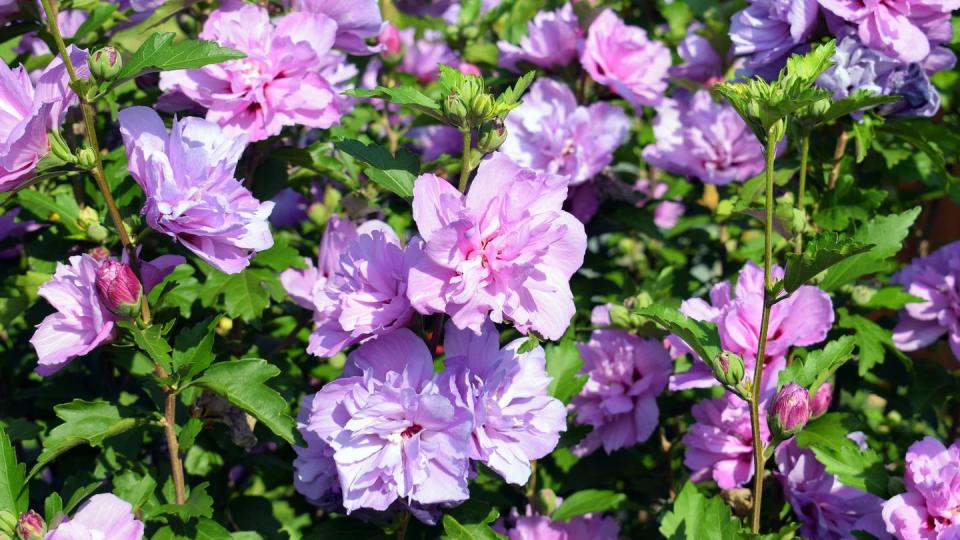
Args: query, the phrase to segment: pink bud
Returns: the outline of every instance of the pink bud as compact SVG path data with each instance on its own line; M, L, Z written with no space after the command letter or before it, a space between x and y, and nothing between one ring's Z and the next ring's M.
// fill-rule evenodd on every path
M463 74L470 75L480 76L481 74L480 69L476 65L466 62L461 62L458 67L458 68Z
M811 413L811 417L815 418L824 414L828 409L831 403L833 388L831 382L824 382L817 390L811 398L810 403Z
M99 298L108 310L117 315L128 317L134 317L139 309L141 299L142 285L132 270L128 265L109 258L98 267L95 281Z
M384 55L398 55L402 53L402 44L399 32L397 28L390 24L386 24L378 37L378 42L384 47L382 51Z
M96 246L88 251L89 255L99 262L102 262L106 260L110 257L110 251L106 247L100 246Z
M807 389L795 383L790 383L781 388L775 397L771 406L771 411L775 425L783 434L791 434L797 432L805 426L810 417L810 397Z
M41 540L46 533L46 526L44 520L34 510L29 510L21 514L17 526L17 531L21 539L26 540Z

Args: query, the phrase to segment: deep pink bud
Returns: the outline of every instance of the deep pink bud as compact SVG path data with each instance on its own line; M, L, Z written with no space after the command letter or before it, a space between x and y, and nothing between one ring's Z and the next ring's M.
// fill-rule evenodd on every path
M385 55L398 55L402 54L403 46L398 29L391 24L386 24L378 37L379 44L383 45L382 53Z
M44 521L39 514L32 510L28 510L20 515L17 526L17 530L19 537L23 540L41 540L46 533L46 526Z
M805 426L810 417L810 397L807 389L795 383L790 383L781 388L775 397L771 406L771 411L775 426L782 434L787 435L795 433Z
M106 260L110 257L110 251L106 247L100 246L96 246L88 251L88 254L92 257L98 262L102 262Z
M142 287L140 282L132 270L128 265L109 258L99 266L96 275L96 286L100 300L108 310L117 315L129 317L135 317L140 307Z
M833 385L829 382L824 382L817 390L811 398L810 401L811 417L815 418L824 414L828 409L832 401Z

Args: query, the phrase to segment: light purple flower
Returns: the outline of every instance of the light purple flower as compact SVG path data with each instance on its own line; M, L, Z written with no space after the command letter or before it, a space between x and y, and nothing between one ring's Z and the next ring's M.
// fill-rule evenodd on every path
M337 22L322 13L293 12L272 23L265 8L246 3L226 9L222 8L213 12L204 24L200 37L243 52L248 57L196 69L161 73L161 89L180 92L207 109L206 119L222 125L226 134L233 136L244 134L253 142L279 134L284 126L300 125L324 129L338 123L347 106L347 100L339 94L345 81L357 74L354 67L346 65L344 55L331 50L336 36Z
M614 151L629 138L630 120L619 106L604 102L595 103L586 107L578 106L574 94L565 84L547 78L539 78L524 98L523 103L508 114L505 122L508 135L500 150L519 165L569 177L571 184L579 184L587 181L612 162Z
M679 310L688 317L717 324L723 348L742 357L748 374L753 372L759 340L759 331L763 300L763 271L750 260L740 272L734 289L728 281L717 284L710 291L710 303L698 298L685 300ZM806 285L799 288L790 298L780 301L772 307L765 355L764 384L771 383L776 387L776 373L785 366L785 357L791 347L813 345L824 340L834 321L834 312L829 295L815 286ZM709 387L718 384L705 364L696 358L693 367L685 372L677 374L671 379L671 390L700 387ZM689 351L676 336L671 336L671 342L680 353ZM783 278L783 268L774 265L772 275L775 281Z
M479 335L447 323L444 337L445 367L437 382L441 393L449 397L454 404L472 412L474 421L469 455L471 459L483 462L510 483L524 486L531 475L530 461L542 458L555 449L561 432L566 430L566 411L562 402L548 395L547 390L551 378L546 372L544 350L539 346L521 355L517 350L527 339L519 338L500 348L499 335L494 325L488 321L483 324Z
M371 54L381 51L381 46L368 46L365 40L369 38L377 37L384 25L377 0L293 0L293 6L295 10L321 14L335 21L337 25L335 41L333 46L351 54Z
M827 381L820 385L814 394L810 397L810 410L811 418L816 418L826 413L832 401L833 385L831 382Z
M916 259L893 277L893 282L902 285L906 292L921 299L921 301L907 304L900 312L900 321L893 330L893 341L900 350L914 351L930 345L945 335L955 357L960 361L960 242L954 242L941 247L929 256Z
M819 0L820 5L837 16L855 25L861 41L870 48L880 51L902 62L913 63L925 60L938 43L949 41L950 15L953 10L960 9L960 0L881 0L864 2L860 0ZM944 40L941 35L944 31L948 34Z
M685 101L666 100L657 109L657 115L653 125L655 142L643 148L643 157L651 164L672 173L697 178L706 183L722 185L746 180L761 172L765 164L763 147L756 137L730 105L716 102L707 90L699 90Z
M639 179L634 185L634 191L644 195L635 205L641 208L652 202L658 202L654 210L653 220L655 225L663 229L669 229L675 226L680 217L685 214L686 208L679 198L668 200L662 200L670 187L664 182L652 182L647 179Z
M511 321L520 332L534 331L550 340L560 339L575 311L569 280L582 264L586 248L586 237L582 223L561 208L566 195L566 178L520 167L498 151L481 163L468 193L463 195L446 181L432 174L420 175L414 186L413 215L425 243L424 254L410 271L408 295L414 308L421 313L447 313L458 328L470 328L478 333L488 314L494 322Z
M45 536L45 540L95 540L99 539L120 540L141 540L144 536L144 524L135 517L131 504L111 494L99 494L91 497L70 519L66 520Z
M858 530L868 532L878 538L887 538L880 511L883 500L877 496L843 484L836 476L828 473L810 450L798 448L793 437L777 445L775 454L778 471L774 475L781 484L785 498L802 524L801 533L802 537L829 540L841 540L852 538L852 531ZM862 432L854 432L849 435L865 449L865 443Z
M541 11L527 24L527 35L522 37L518 46L505 41L499 41L497 45L500 51L499 66L519 73L518 63L527 62L544 69L557 69L567 65L576 57L578 48L582 40L582 32L571 2L554 11Z
M700 482L711 479L722 489L731 489L746 483L753 477L753 442L748 403L728 391L722 397L700 401L692 407L692 413L696 421L682 439L687 448L683 463L692 471L691 481ZM766 420L765 408L761 406L760 434L764 446L770 443L770 435Z
M64 39L72 38L81 25L87 20L88 13L82 10L68 9L58 11L57 19L58 27ZM13 50L19 54L26 54L34 56L40 56L51 54L51 50L45 41L36 33L31 32L25 35L21 38L20 42ZM44 13L43 18L44 23L46 23L46 18Z
M0 242L9 242L6 247L0 248L0 260L5 259L13 259L19 257L23 250L22 239L26 234L40 229L42 226L31 220L25 220L15 221L21 210L21 207L12 207L0 216Z
M294 469L294 486L310 503L330 511L339 511L342 507L342 499L339 478L337 472L333 448L310 428L311 418L331 417L334 408L340 403L337 394L341 397L348 387L342 387L335 392L329 391L325 394L316 393L306 396L302 402L297 421L299 430L306 443L305 447L295 446L296 457L293 463Z
M891 498L883 504L882 515L888 532L901 540L950 540L960 536L960 519L956 510L960 504L960 445L956 441L948 449L939 441L931 437L926 437L920 441L913 443L907 451L904 477L906 492Z
M709 86L724 79L724 60L714 49L710 42L698 33L704 26L699 23L694 23L688 28L687 35L678 46L677 52L683 61L681 65L670 68L669 74L673 77L677 77Z
M662 101L667 85L666 77L672 61L669 49L659 41L648 39L646 31L641 28L627 25L610 9L605 9L591 24L580 59L584 68L596 82L607 86L636 107L644 105L656 106Z
M795 51L808 40L816 27L818 12L817 0L752 0L748 7L732 16L730 30L730 36L736 56L750 55L745 67L761 70L765 68L774 73L782 67L788 55Z
M271 200L274 204L274 208L269 219L270 224L274 227L294 227L309 218L308 212L310 201L303 195L291 188L284 188L274 196Z
M662 344L654 340L642 339L621 330L594 330L587 343L578 343L583 363L582 373L590 376L580 393L571 400L571 408L576 414L575 424L592 425L593 429L573 450L576 455L586 455L601 447L608 454L616 450L645 442L652 434L658 424L659 410L655 399L666 388L672 367L670 356Z
M192 117L174 121L169 134L157 113L148 107L133 107L121 110L118 116L131 174L144 191L147 199L142 213L151 228L174 238L206 262L226 273L237 273L243 270L256 252L268 249L274 244L267 220L273 208L273 202L259 202L234 176L234 170L246 143L245 135L228 135L214 122Z
M433 378L433 359L425 344L409 330L401 329L368 342L349 355L342 378L326 384L313 398L309 420L301 429L309 430L332 448L345 508L348 513L361 508L385 510L398 498L423 505L467 500L468 449L472 424L470 411L457 406L439 392Z
M420 39L416 38L416 28L407 28L398 32L400 39L405 49L403 57L396 69L401 72L415 75L418 81L425 84L438 78L440 64L456 67L462 71L467 66L449 46L439 30L426 30Z
M619 536L619 525L612 517L595 514L586 514L572 518L568 521L553 521L548 516L536 515L528 510L527 515L517 517L513 527L506 532L508 540L617 540Z
M430 125L411 128L406 134L413 142L413 146L421 155L422 162L430 162L445 154L456 157L461 156L463 149L463 137L458 128L445 125Z

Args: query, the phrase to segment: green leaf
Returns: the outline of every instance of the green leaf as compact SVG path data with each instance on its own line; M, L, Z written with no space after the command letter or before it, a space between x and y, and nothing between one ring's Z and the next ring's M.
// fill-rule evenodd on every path
M173 44L175 34L170 32L153 33L143 42L135 53L126 61L116 80L123 81L150 72L200 68L204 66L242 58L247 55L239 51L221 46L214 41L200 40L185 40Z
M492 530L489 525L484 523L474 524L462 524L451 515L447 514L443 518L442 522L445 534L440 537L444 540L501 540L507 538Z
M129 321L119 321L117 325L130 332L138 347L155 363L163 367L167 374L171 374L175 371L170 354L172 350L166 339L162 334L162 328L158 325L152 325L142 330L136 323Z
M730 507L719 497L707 497L700 493L694 484L687 481L674 502L673 508L663 517L659 530L664 537L673 540L729 540L742 538L740 522L731 515Z
M635 311L636 314L649 318L659 326L682 339L707 365L712 365L716 358L722 351L722 347L716 326L710 323L689 318L685 316L677 310L658 305L652 305Z
M217 298L223 294L223 306L226 310L228 316L232 318L241 318L248 323L257 319L270 304L270 300L281 301L287 296L275 271L265 268L248 268L238 274L225 274L216 270L209 274L206 282L200 292L200 298L205 306L213 307Z
M782 281L784 289L787 293L791 294L823 271L840 262L850 257L870 250L873 245L865 245L845 236L830 232L826 232L819 235L807 243L802 254L788 253L784 277Z
M28 493L25 474L25 464L18 463L13 445L5 429L0 429L0 509L12 509L18 514L28 510Z
M854 338L857 346L859 359L858 371L861 377L865 376L874 366L883 362L885 358L884 347L902 359L909 360L893 343L891 330L882 327L876 323L862 316L849 314L846 310L840 308L838 326L842 328L850 329L855 331Z
M830 342L821 350L812 351L801 361L795 361L779 374L779 382L781 386L790 382L794 382L808 389L812 396L823 382L830 378L837 369L852 357L856 342L853 336L844 336L836 340Z
M829 413L806 425L796 436L797 446L811 449L819 462L823 464L828 472L837 476L842 483L883 497L887 495L887 474L882 456L872 449L861 450L858 444L847 436L861 427L856 418L851 415L843 413Z
M187 330L181 331L176 337L172 360L173 371L180 373L187 369L185 378L189 379L197 375L209 366L215 358L212 352L214 340L214 329L219 318L214 318L199 323Z
M872 292L864 299L858 300L854 294L855 301L861 306L868 308L898 310L910 303L922 302L924 300L908 293L898 286L887 286Z
M71 234L86 234L77 224L79 209L75 200L69 195L65 193L59 193L53 196L30 189L25 189L16 193L19 204L41 219L47 221L53 221L55 215Z
M384 171L373 168L366 168L364 172L371 180L380 186L404 198L408 199L412 198L415 179L414 175L402 170L396 170Z
M836 51L836 44L833 39L825 43L816 46L809 52L803 55L793 54L787 59L786 72L786 79L792 79L807 85L813 84L815 80L833 64L833 57Z
M561 505L552 513L551 518L556 521L566 521L573 517L591 513L600 513L618 508L626 499L626 495L608 490L590 489L579 491L564 499Z
M548 393L564 403L569 403L570 399L579 392L588 379L587 375L579 375L583 363L578 348L572 339L564 339L558 343L547 345L545 349L546 369L552 379L548 387Z
M896 102L901 99L900 96L889 96L875 95L870 90L860 89L849 96L832 102L827 110L821 118L821 122L830 122L839 118L860 110L879 105Z
M295 444L297 440L296 423L289 413L286 399L263 383L280 374L280 369L261 359L250 358L240 360L216 363L209 367L203 375L188 383L185 387L195 386L205 388L223 397L233 404L254 416L276 434L291 444Z
M367 98L378 98L399 105L405 106L439 120L444 121L439 104L433 99L425 95L416 88L408 86L389 88L379 86L371 90L356 89L343 92L349 96Z
M336 143L336 148L369 165L364 171L370 179L382 187L404 198L412 198L414 182L420 166L416 156L404 149L399 150L394 156L386 147L374 144L367 145L357 140L347 139Z
M152 288L148 296L151 307L155 309L166 308L177 308L183 318L189 318L192 311L192 305L200 295L202 287L198 280L193 276L195 272L194 268L188 264L180 264L158 284Z
M49 524L51 523L63 514L63 505L62 500L59 494L55 492L47 497L44 502L44 511L43 516L45 521Z
M527 339L517 350L517 354L524 354L529 352L535 349L540 343L538 336L530 335Z
M135 512L142 508L147 501L153 496L157 484L153 477L147 472L142 476L132 471L127 471L113 478L113 494L126 501L132 505Z
M117 4L107 3L101 3L91 10L83 22L74 33L72 37L65 40L68 44L76 43L81 40L89 33L100 29L111 17L117 8Z
M285 237L275 236L274 240L274 244L270 249L257 253L252 262L255 265L269 268L278 272L291 268L303 269L307 266L303 256L294 248L289 246Z
M818 286L827 291L832 291L862 276L889 269L890 265L887 260L898 252L921 210L919 206L901 213L875 217L859 228L852 236L852 240L864 244L874 244L870 250L844 259L827 270Z
M511 107L519 103L520 98L533 81L535 75L535 71L530 71L525 74L519 79L517 81L513 87L509 88L499 95L497 99L498 104Z
M213 510L213 500L206 490L209 484L205 482L192 487L186 501L181 505L170 503L157 506L151 509L146 517L154 517L164 514L176 515L182 520L186 521L192 518L208 518L212 516Z
M52 430L43 441L43 449L30 472L31 477L57 457L70 449L82 445L100 446L105 439L115 436L145 424L146 419L122 417L117 407L105 401L87 401L78 399L71 402L55 406L53 411L64 422Z

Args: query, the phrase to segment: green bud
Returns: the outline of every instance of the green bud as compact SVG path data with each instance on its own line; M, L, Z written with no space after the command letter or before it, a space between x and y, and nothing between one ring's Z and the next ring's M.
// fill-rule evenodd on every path
M609 313L610 320L612 325L623 328L631 328L631 319L629 310L625 307L621 305L610 306Z
M540 515L551 515L558 505L557 495L550 489L542 489L537 492L533 502L535 508Z
M94 77L101 81L111 81L121 71L123 63L119 53L113 46L106 46L94 52L89 61L89 68Z
M869 302L877 292L875 289L862 285L856 285L852 287L851 296L854 302L859 305L863 305Z
M100 224L100 219L99 215L95 209L89 206L86 206L78 212L77 225L81 228L85 228L93 224Z
M308 215L309 219L318 225L326 224L331 215L330 211L324 204L318 203L312 203L308 209Z
M490 95L485 93L475 95L471 103L470 116L473 120L480 122L485 120L493 113L493 101Z
M91 170L96 167L96 155L92 148L86 146L77 151L76 160L79 166L87 170Z
M466 125L467 109L462 99L456 93L451 93L445 100L443 104L443 111L445 116L450 124L460 127Z
M651 306L653 303L653 298L647 291L642 291L634 297L634 307L640 309Z
M787 124L786 119L781 119L772 125L770 132L775 142L781 141L786 135L787 128Z
M717 380L726 386L735 388L742 381L744 374L744 363L741 357L728 351L722 351L715 359L713 367L714 375Z
M86 236L92 241L100 243L106 240L109 234L109 232L104 226L99 223L94 223L89 225L86 229Z
M479 129L478 138L478 149L484 153L491 153L498 149L503 143L507 136L507 131L503 121L498 118L494 118L493 120L483 123Z
M50 152L62 161L70 163L75 163L77 160L64 139L58 130L52 130L48 132L48 138L50 145Z

